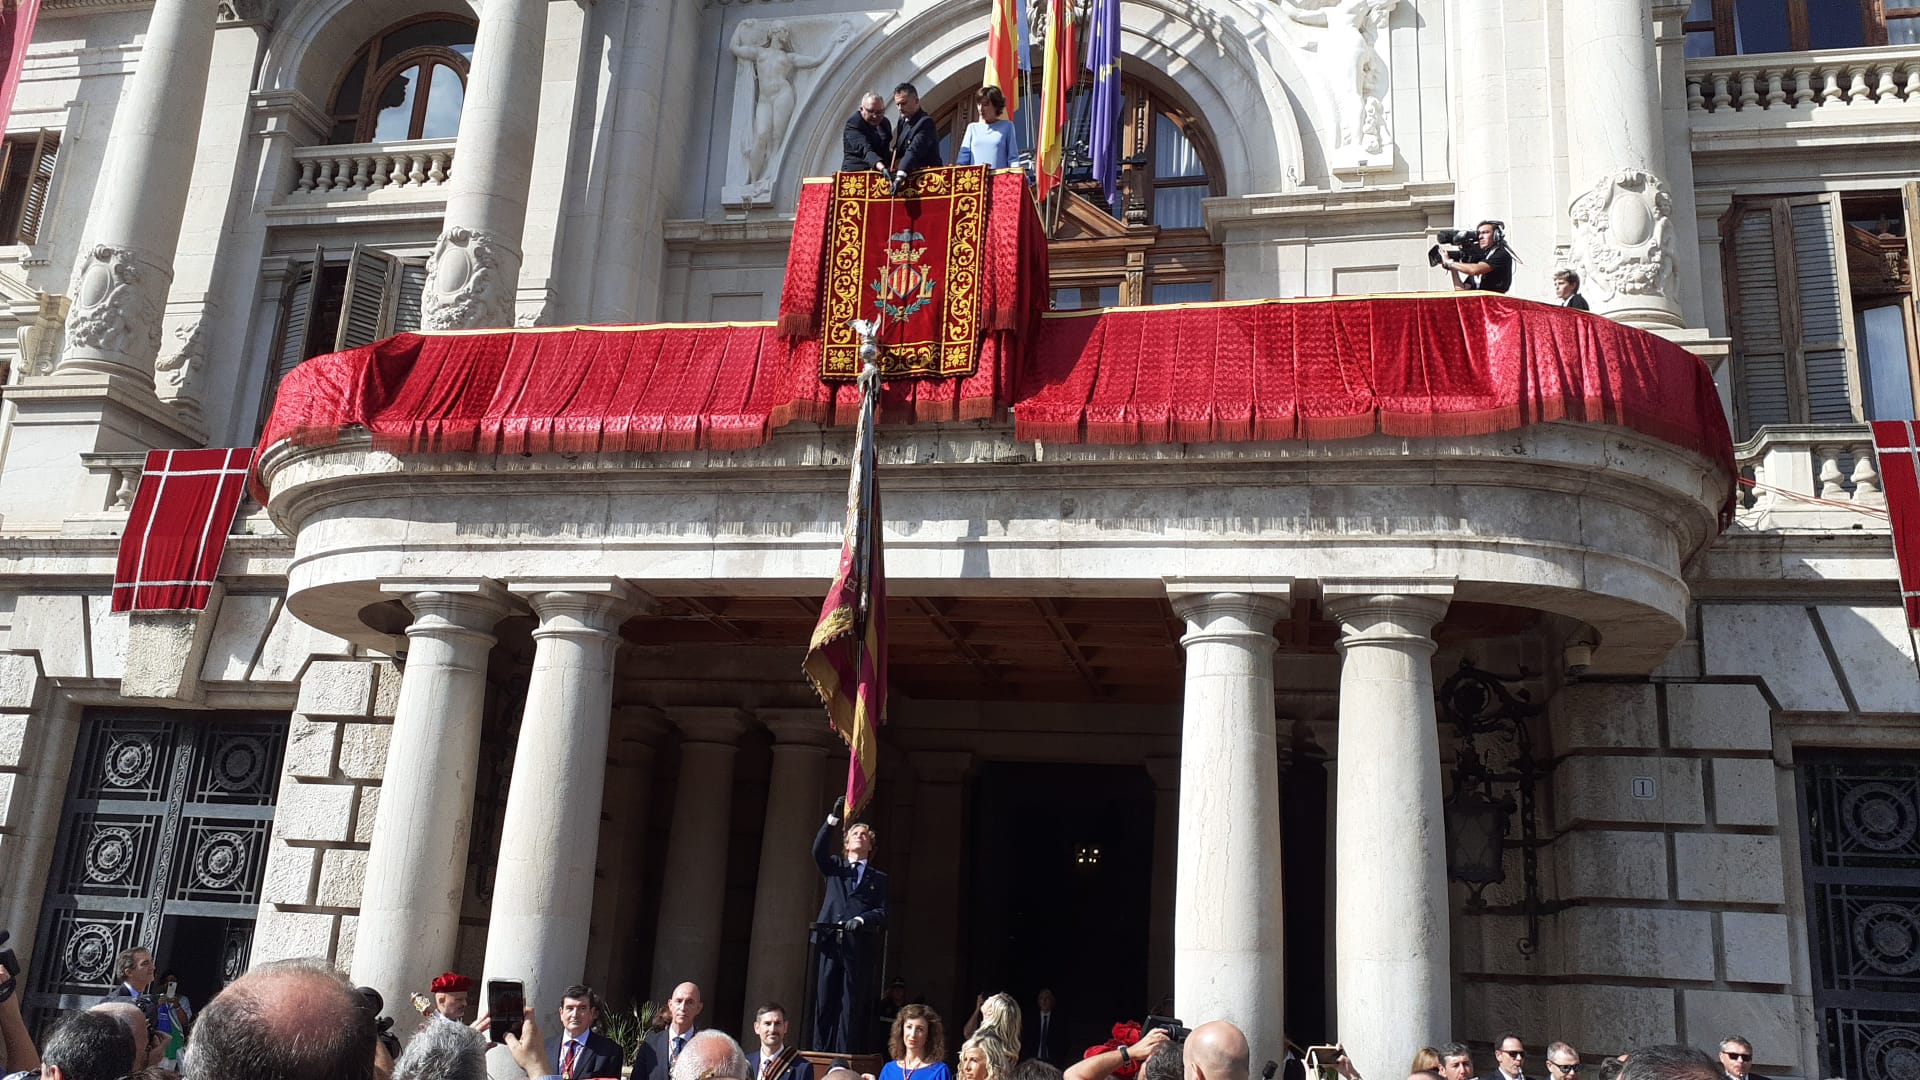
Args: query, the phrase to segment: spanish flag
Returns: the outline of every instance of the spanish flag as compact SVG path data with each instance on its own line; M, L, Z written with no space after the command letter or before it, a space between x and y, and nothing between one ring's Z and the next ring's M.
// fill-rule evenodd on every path
M838 572L827 594L802 669L826 708L830 722L851 751L846 790L847 819L852 821L871 797L877 763L877 726L885 721L887 689L884 571L875 465L875 410L880 387L878 370L870 365L860 379L863 397L848 490L845 528Z
M1049 13L1040 119L1036 148L1037 196L1043 200L1062 182L1069 95L1079 76L1074 0L1048 0Z
M1020 33L1020 9L1022 0L992 0L986 62L983 87L993 87L1001 90L1007 102L1006 114L1009 118L1017 111L1019 98L1020 51L1024 45Z

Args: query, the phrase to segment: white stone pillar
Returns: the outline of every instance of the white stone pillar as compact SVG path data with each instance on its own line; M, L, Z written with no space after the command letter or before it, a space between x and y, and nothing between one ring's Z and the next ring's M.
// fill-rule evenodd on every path
M736 748L748 715L733 707L673 707L665 711L683 733L670 839L663 863L669 869L660 901L650 993L664 995L680 982L692 981L711 997L719 962Z
M562 989L583 977L593 894L613 692L614 662L621 624L641 606L642 594L615 578L583 581L517 581L508 587L529 602L540 622L533 632L535 651L503 821L484 963L487 976L525 980L527 1001L544 1016L558 1006Z
M776 1001L788 1008L796 1045L803 1040L797 1032L807 980L808 928L818 910L823 881L811 857L811 842L824 817L823 785L828 748L839 741L822 708L759 710L758 717L774 734L773 758L757 878L752 935L746 976L745 1015L740 1031L750 1031L755 1018L751 1013L761 1002Z
M505 590L487 579L383 582L382 591L400 596L414 615L381 787L381 807L371 836L351 968L354 983L379 989L392 1015L404 1015L407 994L426 990L432 978L454 966L479 757L488 656L495 642L493 627L513 606Z
M646 882L658 873L657 861L647 857L647 835L656 747L670 726L656 709L630 706L614 709L601 820L612 828L599 845L586 981L603 994L631 995L636 1002L646 1000L647 987L632 984L638 931Z
M428 264L421 319L428 330L512 326L538 125L549 0L489 0L481 9L470 75L462 111L443 229Z
M1174 940L1174 994L1181 1016L1232 1020L1242 1028L1258 1054L1270 1055L1282 1045L1284 979L1280 820L1273 673L1274 623L1290 609L1291 582L1197 582L1189 580L1168 583L1175 610L1186 622L1185 698L1183 703Z
M217 0L155 0L134 72L114 117L101 175L108 178L90 212L71 286L65 350L56 374L122 376L151 394L154 364L161 346L161 323L192 179L214 41Z
M972 1006L972 992L960 986L960 917L966 830L965 793L975 757L964 751L917 751L907 755L913 778L910 834L904 906L895 892L894 908L901 916L889 915L889 939L898 936L902 943L890 947L894 957L909 958L911 977L928 1002L944 1016L965 1016Z
M1431 633L1451 598L1450 581L1322 581L1322 608L1342 627L1334 867L1338 1037L1355 1062L1394 1063L1451 1037L1449 914L1440 764L1431 659L1436 647Z
M1581 274L1583 292L1595 312L1632 324L1653 327L1680 327L1675 248L1684 238L1677 236L1673 197L1667 183L1666 148L1650 0L1590 0L1564 22L1564 55L1569 58L1567 78L1577 83L1566 92L1569 183L1572 189L1573 261Z
M1157 1005L1163 997L1173 992L1173 940L1178 869L1177 857L1180 816L1180 758L1149 758L1145 764L1155 787L1155 807L1147 964L1149 1002Z

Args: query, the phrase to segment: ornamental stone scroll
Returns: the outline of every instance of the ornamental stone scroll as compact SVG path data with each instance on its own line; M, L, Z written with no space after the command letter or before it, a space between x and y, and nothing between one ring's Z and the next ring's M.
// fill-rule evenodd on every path
M1664 182L1646 170L1628 167L1605 176L1571 203L1570 211L1574 233L1573 262L1583 270L1584 279L1604 302L1621 296L1653 299L1655 308L1673 307L1675 264L1670 242L1673 213L1672 199Z
M1279 0L1279 6L1295 23L1324 30L1303 47L1318 54L1324 74L1320 85L1333 119L1329 163L1336 173L1367 173L1391 169L1394 155L1388 64L1378 42L1400 0Z
M130 248L102 243L91 246L77 262L70 289L72 300L66 330L67 359L59 366L85 370L122 370L150 374L162 340L161 309L173 276L166 266Z
M426 329L454 329L509 326L514 322L512 283L516 278L522 254L503 238L489 232L452 225L443 231L426 266L427 280L422 299L422 326Z
M749 207L771 203L775 176L792 132L799 104L820 77L821 70L853 37L855 25L851 18L809 17L784 19L743 19L736 27L728 46L737 63L726 179L721 195L723 205Z

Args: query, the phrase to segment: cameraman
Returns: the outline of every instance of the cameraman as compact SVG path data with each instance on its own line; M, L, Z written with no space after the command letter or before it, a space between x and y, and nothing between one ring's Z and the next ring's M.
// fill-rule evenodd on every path
M1479 261L1467 262L1456 261L1451 257L1443 257L1440 264L1452 274L1455 290L1478 290L1505 293L1511 288L1513 272L1513 256L1506 243L1502 223L1486 219L1477 226L1478 251ZM1460 252L1463 257L1468 253Z

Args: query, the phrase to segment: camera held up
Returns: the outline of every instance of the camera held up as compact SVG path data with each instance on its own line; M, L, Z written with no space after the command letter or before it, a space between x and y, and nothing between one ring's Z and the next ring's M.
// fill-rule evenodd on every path
M1460 263L1477 263L1485 260L1488 252L1479 245L1478 229L1447 229L1438 231L1437 238L1439 242L1428 250L1429 267L1439 267L1445 258ZM1443 246L1451 246L1452 250L1443 252Z

